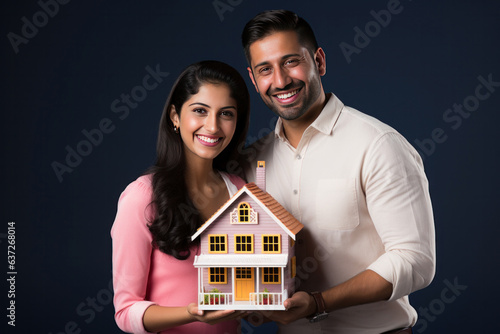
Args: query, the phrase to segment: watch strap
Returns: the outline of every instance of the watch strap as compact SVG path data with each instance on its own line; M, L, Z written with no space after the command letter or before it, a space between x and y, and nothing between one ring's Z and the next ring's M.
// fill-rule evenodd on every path
M328 317L328 313L326 311L326 305L322 295L321 292L311 292L313 293L309 293L313 298L315 302L316 306L316 312L312 315L308 317L309 321L309 322L314 323L325 319Z
M322 292L313 292L309 294L314 298L316 305L316 314L324 313L326 312L326 308L324 299L321 293Z

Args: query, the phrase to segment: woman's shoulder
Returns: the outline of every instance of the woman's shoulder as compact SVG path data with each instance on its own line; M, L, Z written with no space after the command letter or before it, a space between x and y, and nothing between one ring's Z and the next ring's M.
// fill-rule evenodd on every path
M152 196L152 190L151 177L147 175L144 175L131 182L122 192L118 200L116 217L112 229L112 235L116 235L116 233L124 233L127 231L137 231L138 228L147 232L147 222L151 221L154 217L153 210L151 206Z
M124 191L125 192L131 192L129 191L138 192L142 191L146 192L150 192L152 189L152 175L150 174L145 174L147 175L142 175L140 176L135 180L128 184Z
M135 180L128 184L122 192L120 196L120 202L125 200L137 202L141 202L145 201L149 203L151 201L152 191L152 175L142 175Z
M147 174L139 176L135 181L131 182L133 183L137 183L139 186L150 189L152 188L152 174Z

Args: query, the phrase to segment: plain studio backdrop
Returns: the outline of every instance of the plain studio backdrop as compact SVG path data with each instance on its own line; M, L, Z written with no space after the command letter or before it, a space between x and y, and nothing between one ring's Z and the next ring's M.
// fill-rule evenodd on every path
M471 333L496 329L499 287L496 277L499 254L498 179L500 82L500 3L496 1L428 1L421 0L341 1L275 1L226 0L204 1L71 1L67 0L7 1L1 3L2 53L1 80L2 196L0 215L0 267L4 273L1 287L2 333L120 333L113 319L110 229L114 219L118 197L124 187L153 163L159 118L172 83L186 65L202 59L217 59L231 64L244 75L252 97L252 107L249 143L270 131L276 119L260 100L248 78L239 35L247 21L262 10L284 8L297 12L311 24L327 57L327 75L322 79L326 92L333 91L344 103L376 117L399 130L424 158L434 209L437 243L437 272L432 285L409 298L420 315L415 333Z

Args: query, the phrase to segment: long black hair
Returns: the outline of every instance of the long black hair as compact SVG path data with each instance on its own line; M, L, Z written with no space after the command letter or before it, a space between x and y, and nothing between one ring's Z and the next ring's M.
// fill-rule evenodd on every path
M191 96L197 94L201 85L206 84L225 84L230 88L231 96L237 103L237 122L235 132L232 139L226 148L213 160L213 167L218 170L227 171L227 165L236 160L238 147L243 147L248 128L249 118L250 100L247 87L241 75L233 67L218 61L201 61L187 67L180 75L174 84L166 102L160 122L157 146L157 156L155 164L147 171L152 174L153 197L151 202L155 212L154 220L149 224L149 229L153 236L153 245L163 252L181 260L187 259L190 255L191 236L202 223L200 215L188 194L184 173L186 169L183 144L180 135L174 131L174 126L170 116L172 105L179 115L183 105Z

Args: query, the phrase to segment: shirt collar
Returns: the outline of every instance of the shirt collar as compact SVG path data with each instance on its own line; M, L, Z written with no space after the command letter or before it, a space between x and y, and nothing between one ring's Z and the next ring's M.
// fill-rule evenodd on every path
M328 93L326 97L328 101L321 112L312 124L308 128L314 128L320 132L326 135L330 135L333 131L333 129L340 114L344 106L341 100L336 97L333 93ZM278 118L275 129L275 137L283 141L287 140L284 134L282 119Z

